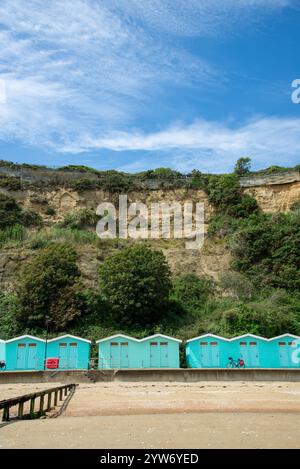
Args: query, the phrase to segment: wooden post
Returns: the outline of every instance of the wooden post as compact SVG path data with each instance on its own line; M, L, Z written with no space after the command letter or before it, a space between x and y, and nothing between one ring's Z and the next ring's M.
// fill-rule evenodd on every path
M40 399L39 414L42 415L44 408L44 395L42 395L41 394Z
M54 407L57 406L58 398L58 391L56 390L54 394Z
M61 388L59 391L59 399L62 400L63 398L63 391Z
M9 421L9 406L5 407L4 406L3 413L2 421Z
M30 417L33 418L34 416L35 401L35 397L33 397L32 399L31 397L30 404Z
M22 401L19 402L18 413L18 418L21 419L23 418L23 416L24 402Z
M52 393L50 391L48 394L47 407L47 411L50 411L51 409L51 397Z

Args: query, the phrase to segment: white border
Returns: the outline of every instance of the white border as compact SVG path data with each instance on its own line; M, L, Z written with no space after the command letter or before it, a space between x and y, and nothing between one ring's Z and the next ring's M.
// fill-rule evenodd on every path
M68 334L66 334L55 338L54 338L47 340L47 343L53 342L59 340L66 338L70 338L81 341L89 343L93 342L87 339L82 338Z
M175 341L181 344L182 340L172 337L164 335L165 334L158 334L160 333L156 334L146 337L142 339L140 339L140 343L141 342L157 337L161 337L172 341Z
M16 337L15 338L4 341L7 343L13 342L19 340L25 339L26 338L35 340L43 342L47 342L45 341L47 340L43 339L30 335L24 335Z
M116 338L120 338L118 337L129 339L140 343L150 339L152 339L156 337L161 337L170 340L175 341L180 343L183 341L182 340L168 336L161 334L156 334L140 339L138 339L134 337L122 334L117 334L110 336L96 341L96 344L106 341Z
M266 339L270 341L286 337L288 337L286 336L291 337L296 339L300 339L300 336L299 336L292 334L287 333L277 336L274 337L270 339Z
M286 337L292 337L296 339L300 339L300 336L297 336L293 334L286 333L275 337L269 338L264 338L264 337L252 334L251 333L245 334L231 338L227 338L216 335L212 333L208 333L201 335L188 340L185 342L187 343L200 339L207 337L211 337L225 341L230 342L240 339L248 337L250 337L268 342L281 338Z

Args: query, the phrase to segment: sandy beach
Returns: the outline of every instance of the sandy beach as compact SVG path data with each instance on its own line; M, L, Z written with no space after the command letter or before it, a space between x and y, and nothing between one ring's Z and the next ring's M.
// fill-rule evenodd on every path
M65 412L59 418L13 422L0 428L0 446L4 448L180 448L300 448L300 383L268 382L223 382L175 383L113 383L83 384L79 385ZM45 388L45 384L0 385L0 400Z

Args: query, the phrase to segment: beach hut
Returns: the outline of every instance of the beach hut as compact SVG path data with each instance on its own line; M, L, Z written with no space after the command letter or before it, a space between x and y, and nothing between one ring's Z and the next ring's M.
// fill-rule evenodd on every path
M43 370L44 366L45 350L45 340L29 335L23 335L6 341L5 346L5 350L6 370L12 371L31 370Z
M282 335L269 339L269 351L268 356L266 361L269 366L267 367L278 368L300 368L300 337L295 335L286 333Z
M229 339L217 336L213 334L205 334L189 340L186 343L186 356L187 366L191 368L226 368L229 363L229 357L236 361L239 359L243 360L246 368L300 368L300 337L290 334L285 334L269 339L252 334L246 334Z
M137 339L133 337L122 334L115 334L115 335L101 339L97 341L98 349L98 367L103 369L144 368L179 368L179 346L181 340L160 334L156 334L142 339Z
M101 339L96 342L98 347L98 368L105 369L136 368L140 368L139 345L139 340L130 336L122 334L117 334Z
M5 361L5 341L1 339L0 340L0 361Z
M259 336L252 334L245 334L231 339L230 342L232 349L232 355L234 359L240 358L240 359L244 360L245 366L247 368L266 368L271 367L270 358L270 354L271 348L269 343L269 339Z
M64 370L69 369L88 369L91 347L91 341L89 340L78 337L71 335L67 334L62 336L51 339L47 341L47 349L46 353L47 359L58 359L58 369Z
M180 368L179 351L179 346L182 341L176 338L175 338L161 334L154 334L156 335L149 336L140 340L140 357L142 357L142 367L149 368Z
M186 341L186 360L188 368L226 368L228 361L228 357L229 357L234 355L230 342L230 340L213 334L208 333L208 334L201 335Z

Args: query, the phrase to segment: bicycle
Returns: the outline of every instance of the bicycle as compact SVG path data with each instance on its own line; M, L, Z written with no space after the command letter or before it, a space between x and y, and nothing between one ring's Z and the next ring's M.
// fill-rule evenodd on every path
M228 362L226 367L229 368L245 368L245 364L244 360L239 358L236 360L235 361L232 357L228 357Z
M0 360L0 371L5 371L6 368L6 364L4 360Z

